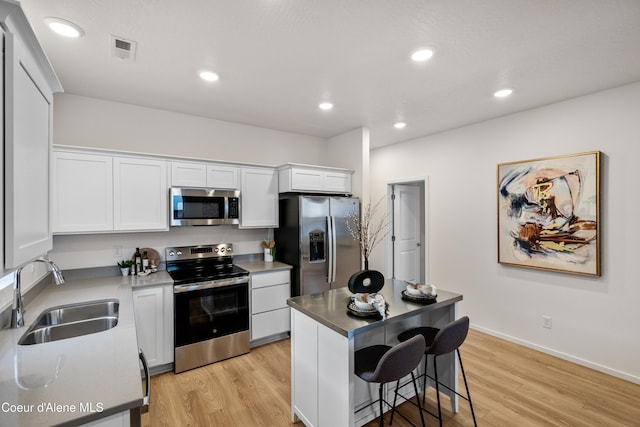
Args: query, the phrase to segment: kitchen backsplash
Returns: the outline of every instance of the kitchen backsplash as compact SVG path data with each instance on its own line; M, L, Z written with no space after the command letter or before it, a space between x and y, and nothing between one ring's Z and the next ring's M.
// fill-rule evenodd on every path
M137 247L154 248L164 262L165 248L169 246L182 246L219 243L232 243L236 255L262 253L261 241L265 240L270 241L273 237L273 229L240 229L236 226L227 225L204 227L182 227L172 228L166 232L132 233L118 233L83 235L55 235L53 239L53 250L49 252L49 256L63 270L110 266L115 266L117 262L123 259L131 259Z

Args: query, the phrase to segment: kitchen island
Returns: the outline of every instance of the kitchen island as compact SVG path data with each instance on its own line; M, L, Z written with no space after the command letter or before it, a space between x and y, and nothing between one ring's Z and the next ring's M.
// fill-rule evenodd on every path
M361 348L377 344L394 345L398 343L397 335L410 328L420 326L442 327L457 318L457 302L462 300L462 295L440 289L436 300L428 304L415 303L402 299L402 291L407 287L405 282L389 278L380 292L389 305L387 319L357 317L348 312L347 307L352 294L346 287L315 294L295 297L288 300L291 311L291 353L292 421L302 420L305 425L318 427L333 426L359 426L379 416L377 404L359 411L377 398L377 384L366 384L354 374L354 352ZM452 354L439 358L438 374L443 383L457 391L457 363ZM457 413L457 396L451 392L447 392L451 398L452 409ZM413 396L413 391L411 384L401 389L402 395ZM387 400L392 400L393 387L389 384L386 388ZM423 363L418 368L422 374Z

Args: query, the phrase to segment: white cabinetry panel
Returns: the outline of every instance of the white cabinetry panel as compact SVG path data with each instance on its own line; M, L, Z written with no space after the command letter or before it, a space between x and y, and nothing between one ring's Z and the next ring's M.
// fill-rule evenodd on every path
M279 284L290 283L290 270L281 270L265 273L255 273L251 275L251 279L252 289L255 289L267 286L277 285Z
M205 187L207 178L206 173L206 165L198 163L176 162L171 162L171 186L190 187Z
M290 270L278 270L269 272L255 273L251 274L251 340L253 341L267 337L280 335L290 331L290 316L287 301L291 294L290 275Z
M211 164L192 162L175 162L171 161L171 186L204 188L205 187L219 189L239 189L238 167L215 164Z
M283 308L287 307L286 301L290 296L290 283L261 288L255 289L252 290L252 314Z
M283 193L288 192L332 193L339 194L352 194L352 177L353 171L349 170L317 166L289 164L278 168L279 180L279 192Z
M275 310L253 315L252 323L251 339L256 340L278 334L289 331L290 329L290 317L289 308L285 308L283 309Z
M169 285L159 286L133 290L134 310L138 342L144 353L150 368L162 365L173 363L173 287Z
M52 232L57 233L95 231L108 231L113 230L113 172L112 157L104 156L62 152L54 152L53 157L52 192Z
M344 193L351 193L352 185L352 177L351 173L335 172L325 172L324 177L324 189L329 192Z
M166 161L134 158L114 157L114 230L168 230L168 220L167 203L168 199Z
M163 339L163 287L155 287L133 291L134 306L136 327L138 342L144 353L149 367L161 364L163 356L163 351L162 347Z
M241 228L263 228L278 227L278 182L276 170L269 168L242 168L241 173Z
M217 165L207 165L207 186L211 188L222 189L239 189L238 180L238 168L236 167Z
M16 267L52 249L52 236L49 217L50 206L49 185L51 142L51 115L53 96L52 83L45 78L45 73L53 74L51 70L43 68L42 58L33 57L33 53L40 52L40 46L27 46L20 35L36 40L21 11L5 24L3 69L4 91L4 220L5 268ZM6 9L5 14L13 14ZM59 84L56 79L55 84L59 88ZM10 8L14 6L1 5Z
M323 183L323 172L318 170L303 169L297 168L293 168L290 170L291 178L291 189L307 190L311 191L315 190L320 191L324 190Z

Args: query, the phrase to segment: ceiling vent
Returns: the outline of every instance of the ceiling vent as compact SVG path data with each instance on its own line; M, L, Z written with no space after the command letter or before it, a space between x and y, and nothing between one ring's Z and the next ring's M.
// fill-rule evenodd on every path
M110 40L111 52L111 56L124 60L128 60L131 61L135 60L135 55L137 42L129 40L117 36L111 35Z

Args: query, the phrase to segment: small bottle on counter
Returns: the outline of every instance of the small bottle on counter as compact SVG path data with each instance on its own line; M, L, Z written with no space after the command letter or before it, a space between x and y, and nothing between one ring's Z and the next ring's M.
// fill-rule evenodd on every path
M139 248L136 248L136 251L134 255L134 274L136 275L142 272L142 259Z
M142 261L142 266L143 272L147 272L149 269L149 261L147 251L145 251L143 252Z

